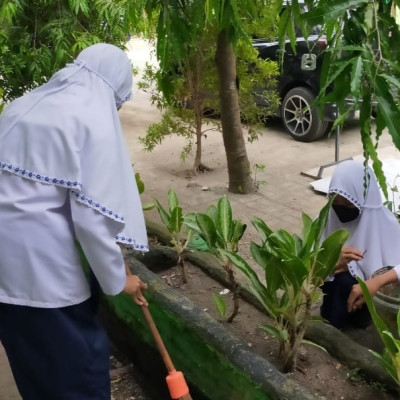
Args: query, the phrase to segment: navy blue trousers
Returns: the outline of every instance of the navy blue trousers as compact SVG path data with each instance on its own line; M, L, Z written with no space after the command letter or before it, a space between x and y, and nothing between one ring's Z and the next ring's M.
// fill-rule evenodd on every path
M19 392L24 400L107 400L111 399L109 372L109 345L106 333L96 316L96 301L92 298L80 304L62 308L54 309L37 308L5 304L0 303L0 339L6 351Z
M348 272L343 272L335 275L335 279L333 281L325 282L321 288L324 294L323 298L323 302L321 306L321 316L325 319L332 325L339 329L344 328L347 326L354 326L360 328L365 328L370 324L371 318L367 306L364 304L361 309L354 312L348 313L347 308L347 301L353 285L358 283L356 279Z

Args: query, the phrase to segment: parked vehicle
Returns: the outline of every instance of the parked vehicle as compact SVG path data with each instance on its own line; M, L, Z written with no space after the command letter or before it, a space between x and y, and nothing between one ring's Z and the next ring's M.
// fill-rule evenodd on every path
M253 39L253 45L258 51L261 58L283 63L277 85L277 89L281 99L281 105L277 112L289 134L296 140L304 142L311 142L321 137L327 133L336 117L336 105L331 103L325 104L322 112L313 104L320 90L320 76L325 48L327 44L325 38L316 31L306 39L298 32L296 43L296 52L294 52L288 40L284 50L280 48L278 41L269 41L265 39ZM265 106L261 97L257 97L258 106Z

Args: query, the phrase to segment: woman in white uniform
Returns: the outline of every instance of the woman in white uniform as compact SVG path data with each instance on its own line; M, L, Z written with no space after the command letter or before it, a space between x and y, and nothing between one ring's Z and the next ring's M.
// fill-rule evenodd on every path
M136 303L148 305L142 293L146 286L137 275L126 276L124 262L118 242L142 251L148 250L147 237L141 204L130 160L126 150L117 110L131 96L132 80L132 69L130 61L122 50L110 44L96 44L82 51L75 61L58 72L45 84L11 103L0 116L0 339L6 350L17 385L23 398L35 400L110 399L107 337L103 328L96 319L94 300L89 281L82 268L77 247L78 241L90 265L93 276L105 294L114 295L123 292L130 294Z
M337 328L342 328L349 324L363 328L370 323L370 316L367 308L363 300L361 291L356 279L357 276L365 281L372 295L385 284L398 281L400 276L400 225L393 213L388 210L383 204L376 178L371 168L365 168L361 162L351 160L342 162L336 167L331 180L328 195L335 196L332 207L329 213L327 225L324 233L325 237L339 229L347 229L350 235L348 240L344 245L333 276L326 281L322 287L324 294L320 315ZM372 274L379 269L388 266L395 268L381 276L371 279Z

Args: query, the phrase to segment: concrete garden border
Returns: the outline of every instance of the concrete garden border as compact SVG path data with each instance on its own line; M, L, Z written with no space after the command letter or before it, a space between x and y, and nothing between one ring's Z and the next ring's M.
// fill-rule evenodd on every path
M150 309L177 370L182 371L189 385L192 396L197 400L244 400L291 399L302 400L321 399L285 376L265 359L251 352L247 347L234 337L220 324L186 298L166 284L160 277L150 270L161 266L175 265L177 258L174 250L163 246L153 246L148 254L128 253L125 258L132 272L142 277L148 284L149 288L146 293L150 304ZM167 374L143 316L140 308L134 305L128 296L121 295L114 297L109 297L103 302L101 310L111 339L144 373L162 392L160 400L170 398L166 389L165 378ZM318 322L308 328L306 338L321 345L339 361L351 368L358 368L368 379L385 384L388 389L393 391L398 390L392 380L368 349L352 341L349 337L330 325ZM193 253L187 254L190 261L204 270L207 274L227 287L226 275L214 257L206 253ZM256 307L262 309L257 300L246 287L240 286L241 297ZM157 224L147 228L150 235L155 233L162 243L167 243L168 236Z
M190 391L194 399L225 400L260 400L279 399L314 400L323 398L315 396L280 372L265 359L249 351L247 347L234 337L220 324L178 292L170 287L160 278L132 255L127 255L126 260L133 273L141 276L149 285L147 293L151 312L177 370L182 371L190 387ZM131 299L126 294L109 298L102 304L101 312L111 339L149 377L157 387L165 387L165 378L167 373L157 352L140 308L132 303ZM169 399L168 393L164 391L162 399Z

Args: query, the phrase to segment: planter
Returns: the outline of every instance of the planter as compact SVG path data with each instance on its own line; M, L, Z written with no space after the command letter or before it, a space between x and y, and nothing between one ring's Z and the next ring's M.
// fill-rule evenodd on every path
M220 324L175 290L166 285L164 281L131 255L127 255L126 260L132 272L141 276L149 285L147 293L152 314L177 370L182 371L190 387L190 391L194 399L225 400L252 400L285 399L309 400L320 398L313 395L281 373L265 359L251 352L246 346L236 339ZM165 389L165 378L167 374L140 309L125 295L106 298L102 305L102 315L111 338L151 380L153 384L164 390L159 399L170 399Z
M318 398L309 391L284 375L265 359L257 355L235 338L219 323L177 291L166 284L155 272L177 265L177 254L170 246L151 246L148 253L128 253L125 258L132 272L141 276L150 286L146 294L150 304L150 309L177 370L182 371L190 387L190 393L195 400L314 399ZM167 373L140 309L125 294L114 297L105 298L102 305L102 314L111 339L141 370L148 378L152 386L157 386L162 393L155 397L159 400L170 400L165 381ZM307 328L306 338L322 346L342 364L360 371L367 380L383 383L391 393L397 394L397 386L378 361L367 348L352 340L345 334L333 327L322 322L316 322ZM187 256L188 260L224 286L230 288L226 273L214 257L208 253L190 252ZM149 237L156 237L158 243L169 244L170 237L163 227L151 221L146 221ZM264 312L263 308L244 282L240 287L240 295L247 303Z
M396 283L386 285L379 290L373 298L373 301L377 312L394 336L398 338L397 315L400 308L400 285ZM372 277L386 272L393 267L383 267L375 272Z

